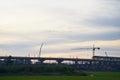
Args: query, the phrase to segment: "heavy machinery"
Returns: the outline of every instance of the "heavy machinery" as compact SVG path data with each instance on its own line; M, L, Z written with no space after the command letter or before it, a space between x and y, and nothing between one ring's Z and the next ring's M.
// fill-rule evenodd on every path
M92 51L93 56L95 56L95 51L96 49L100 50L100 47L95 47L94 44L92 48L74 48L71 50L76 50L87 49L91 49Z
M41 53L43 45L43 42L40 47L39 54L38 58L39 57L41 57Z

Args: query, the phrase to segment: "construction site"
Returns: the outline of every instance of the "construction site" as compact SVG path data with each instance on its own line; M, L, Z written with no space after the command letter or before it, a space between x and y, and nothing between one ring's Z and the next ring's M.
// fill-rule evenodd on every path
M76 69L78 70L89 71L120 71L120 57L113 57L109 56L106 52L105 55L107 56L96 56L95 53L96 48L97 50L101 49L98 47L94 47L94 45L92 48L88 48L86 49L91 49L93 53L92 53L93 55L91 59L74 58L59 58L55 57L57 58L53 57L41 57L41 51L43 44L41 44L39 53L38 55L40 56L36 57L29 57L31 56L27 57L13 56L0 56L0 66L5 65L37 65L35 66L40 65L64 65L71 66ZM83 49L85 48L75 48L73 49L71 50L78 50ZM50 61L54 61L55 62L50 62Z

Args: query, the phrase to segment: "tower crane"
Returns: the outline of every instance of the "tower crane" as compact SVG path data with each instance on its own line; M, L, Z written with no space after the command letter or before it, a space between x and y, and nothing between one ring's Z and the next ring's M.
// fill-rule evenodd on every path
M107 58L108 56L107 52L106 51L105 54Z
M92 49L92 53L94 57L95 55L95 51L96 49L100 50L100 47L95 47L94 44L92 48L75 48L71 50L76 50L87 49Z
M38 58L39 57L41 57L41 53L43 45L43 42L40 47L39 54Z

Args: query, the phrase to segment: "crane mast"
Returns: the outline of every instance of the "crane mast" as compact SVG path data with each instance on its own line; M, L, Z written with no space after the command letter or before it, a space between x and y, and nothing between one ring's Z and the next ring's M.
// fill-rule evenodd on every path
M43 42L40 47L39 54L38 58L39 57L41 57L41 53L43 45Z
M98 49L99 50L101 48L97 47L96 48L93 44L93 48L91 48L93 51L93 56L95 56L95 50Z

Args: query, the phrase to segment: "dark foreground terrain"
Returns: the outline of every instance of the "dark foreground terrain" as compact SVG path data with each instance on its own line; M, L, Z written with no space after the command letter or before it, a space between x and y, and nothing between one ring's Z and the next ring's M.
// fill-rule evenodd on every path
M70 66L62 65L2 65L4 66L0 66L0 76L8 76L6 75L10 76L14 76L25 75L31 75L34 76L32 75L36 76L39 75L44 76L48 75L49 76L85 76L89 75L84 72L80 71L79 71Z
M120 80L120 72L86 72L91 75L87 76L0 76L0 80Z

